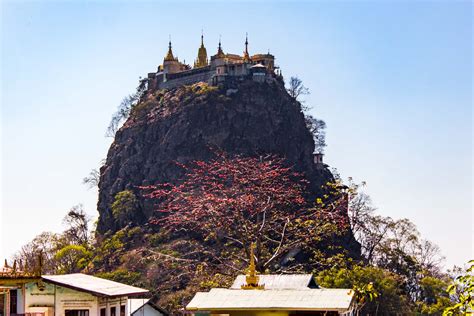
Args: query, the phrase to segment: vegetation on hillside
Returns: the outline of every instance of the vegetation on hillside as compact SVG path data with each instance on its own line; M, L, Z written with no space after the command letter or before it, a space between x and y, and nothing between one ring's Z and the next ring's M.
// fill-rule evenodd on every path
M345 187L340 180L326 185L326 194L310 205L304 201L305 183L282 159L272 156L256 158L248 157L230 157L220 152L215 159L207 162L199 161L182 167L187 170L185 179L178 185L165 184L154 187L142 188L145 195L158 206L155 218L146 226L137 226L127 220L127 213L133 210L135 197L128 191L118 193L112 206L114 215L124 220L125 227L114 234L95 239L91 238L89 220L80 206L72 208L65 218L66 230L61 234L43 233L21 249L17 257L32 263L38 250L42 250L45 258L44 273L68 273L84 271L115 280L151 289L160 305L172 311L182 307L196 292L219 286L228 286L236 275L242 273L247 265L248 251L251 242L257 241L257 265L261 273L315 273L320 286L352 288L361 294L361 314L388 314L399 312L406 314L441 315L445 309L447 315L461 314L472 307L473 278L472 266L447 289L454 276L442 272L440 266L442 259L436 246L420 237L413 223L406 219L396 220L376 214L369 197L361 192L361 186L351 182ZM362 259L349 258L343 249L332 249L331 241L341 230L341 225L350 225L362 247ZM349 198L349 221L340 213L347 194ZM180 233L187 230L186 238Z
M177 184L167 183L117 192L108 206L114 219L120 225L118 231L95 235L86 214L80 205L72 208L64 218L65 232L58 234L46 232L39 235L21 249L15 257L33 268L39 250L44 259L43 274L84 272L121 282L150 289L154 295L153 301L172 312L181 309L197 291L204 291L214 287L226 287L247 268L250 244L256 242L256 264L260 273L314 273L320 286L351 288L357 293L359 314L382 315L462 315L473 309L474 275L473 261L466 271L456 268L446 274L441 267L443 260L438 247L429 241L422 239L414 224L407 219L395 219L378 215L369 198L363 191L364 184L355 184L350 178L346 184L335 174L335 181L324 185L321 196L308 204L307 182L284 159L271 155L252 157L233 156L216 150L214 159L183 165L185 176ZM291 77L287 92L297 101L305 115L306 126L313 136L318 153L325 148L325 122L307 114L309 109L300 98L310 92L297 77ZM139 102L143 95L143 86L139 86L135 94L126 98L113 118L108 131L112 137L124 120L130 116L138 118L147 113L147 101ZM190 97L201 98L205 95L226 98L218 93L215 87L200 84L183 87L181 93L174 95L159 91L147 97L159 102L167 98L176 98L175 103L188 102ZM361 256L351 256L348 251L336 243L347 231L351 230L361 247ZM138 223L135 214L141 211L137 201L144 197L156 210L152 219L145 223ZM94 187L99 182L99 173L94 170L83 182Z

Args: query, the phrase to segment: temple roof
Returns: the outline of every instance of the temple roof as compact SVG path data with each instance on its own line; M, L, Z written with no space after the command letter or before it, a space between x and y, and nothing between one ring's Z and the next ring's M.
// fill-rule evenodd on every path
M351 289L320 289L288 290L249 290L227 289L215 288L207 292L198 292L186 307L189 311L198 310L210 311L213 310L259 310L264 309L293 311L298 310L325 311L336 311L343 312L349 310L353 301L354 293Z
M207 51L204 45L203 38L203 33L201 36L201 45L199 49L198 50L198 56L195 62L194 67L203 67L208 65L207 55Z
M167 54L164 59L164 61L174 61L175 59L174 55L173 57L172 49L171 40L169 42L169 48Z
M303 274L281 275L263 275L259 275L259 285L265 285L265 289L269 290L276 289L301 289L318 288L312 274ZM246 284L245 275L238 275L230 288L233 289L240 289L242 284Z

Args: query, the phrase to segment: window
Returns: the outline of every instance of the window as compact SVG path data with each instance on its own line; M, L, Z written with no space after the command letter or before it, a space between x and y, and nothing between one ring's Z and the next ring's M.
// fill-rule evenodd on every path
M125 305L121 305L120 308L120 316L125 316Z
M116 307L114 306L115 307L111 307L110 310L110 316L116 316Z
M5 298L5 294L1 293L0 296L0 316L4 316L4 306Z
M65 310L65 316L89 316L89 310Z
M100 311L100 316L106 316L106 308L101 308Z
M12 314L16 314L17 312L17 290L11 290L10 293L10 313Z

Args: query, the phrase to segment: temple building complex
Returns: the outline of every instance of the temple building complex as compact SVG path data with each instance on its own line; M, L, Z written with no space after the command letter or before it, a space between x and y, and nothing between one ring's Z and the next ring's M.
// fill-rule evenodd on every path
M261 82L276 80L281 77L281 73L275 65L275 57L269 53L250 55L248 48L248 38L246 37L243 55L224 53L220 39L219 42L217 52L209 58L204 43L204 36L201 34L201 44L198 50L198 54L193 67L181 62L174 55L172 48L171 39L168 46L168 51L163 61L163 64L159 66L156 72L149 73L146 80L148 90L152 90L169 89L184 85L189 85L199 82L203 82L213 85L225 84L247 80L251 80Z

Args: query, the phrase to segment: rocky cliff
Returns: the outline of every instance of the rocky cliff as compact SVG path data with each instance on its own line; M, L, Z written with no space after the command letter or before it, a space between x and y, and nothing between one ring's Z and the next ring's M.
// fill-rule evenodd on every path
M281 82L270 83L257 83L251 81L241 83L231 89L212 87L202 84L182 87L168 91L158 91L147 93L133 109L127 121L117 133L108 153L106 163L101 169L98 208L100 214L97 231L102 234L108 231L115 231L120 228L111 211L111 205L117 192L130 189L138 194L138 186L177 181L182 176L183 170L177 166L175 162L185 163L194 160L206 160L213 155L212 148L218 148L231 154L254 155L276 154L287 159L299 171L304 172L311 185L311 196L316 196L321 185L333 177L327 168L317 168L313 161L314 140L306 127L299 103L289 96ZM153 211L153 206L140 199L140 206L133 219L137 223L145 223Z

